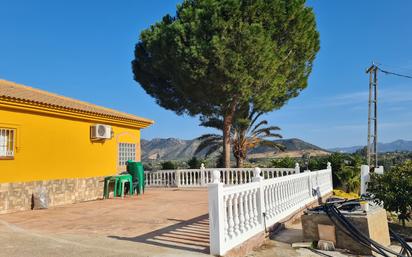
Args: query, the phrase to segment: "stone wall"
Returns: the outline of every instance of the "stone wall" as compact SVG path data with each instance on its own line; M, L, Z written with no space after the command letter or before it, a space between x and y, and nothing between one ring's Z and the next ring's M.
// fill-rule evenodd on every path
M33 193L35 193L39 187L44 187L47 191L49 199L49 207L86 201L100 199L103 195L104 177L93 177L91 178L83 178L65 179L40 181L4 183L0 183L0 214L28 210L32 209L32 201Z

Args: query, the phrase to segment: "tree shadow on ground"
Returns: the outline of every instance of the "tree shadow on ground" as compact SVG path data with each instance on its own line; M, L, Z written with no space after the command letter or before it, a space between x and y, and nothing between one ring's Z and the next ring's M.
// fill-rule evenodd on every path
M177 221L178 223L135 237L129 237L109 236L109 238L117 239L148 244L157 246L182 250L209 254L209 225L208 214L207 214L188 220L167 219L170 221Z

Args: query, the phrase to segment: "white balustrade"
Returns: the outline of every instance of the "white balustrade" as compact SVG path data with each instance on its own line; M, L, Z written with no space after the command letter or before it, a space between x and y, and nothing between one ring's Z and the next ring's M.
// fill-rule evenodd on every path
M176 171L174 170L160 170L162 171L150 172L146 172L144 173L145 179L145 185L148 187L172 187L176 185Z
M247 169L248 172L241 172L231 169L226 172L215 170L211 172L211 182L208 186L210 242L210 253L214 255L223 255L229 250L265 230L265 226L271 226L316 200L316 196L312 192L319 190L321 197L332 191L332 170L329 163L327 169L317 171L301 173L297 172L300 168L294 169ZM265 178L266 174L272 178ZM251 170L250 176L242 174L248 174Z
M212 172L216 169L205 168L203 164L200 169L190 169L168 170L162 170L149 172L145 172L146 186L149 187L204 187L211 182ZM220 173L220 178L221 182L227 185L235 185L248 183L252 182L254 176L254 168L221 168L217 169ZM290 175L300 173L300 169L297 163L295 168L260 168L260 174L263 178L268 179Z

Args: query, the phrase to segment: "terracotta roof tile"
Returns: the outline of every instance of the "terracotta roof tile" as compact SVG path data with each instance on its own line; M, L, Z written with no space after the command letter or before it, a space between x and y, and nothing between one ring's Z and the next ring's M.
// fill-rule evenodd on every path
M40 104L77 111L81 111L90 113L118 118L150 123L150 125L154 121L147 119L143 118L133 115L117 111L85 102L62 96L45 91L22 85L12 82L0 79L0 98L12 99L25 101L34 104Z

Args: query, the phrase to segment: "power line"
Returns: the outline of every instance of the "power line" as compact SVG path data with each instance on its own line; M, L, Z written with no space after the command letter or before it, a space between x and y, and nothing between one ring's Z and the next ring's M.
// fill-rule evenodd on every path
M412 79L412 76L406 75L401 74L385 70L381 69L378 65L377 67L376 65L377 69L386 74L393 75L406 78Z

